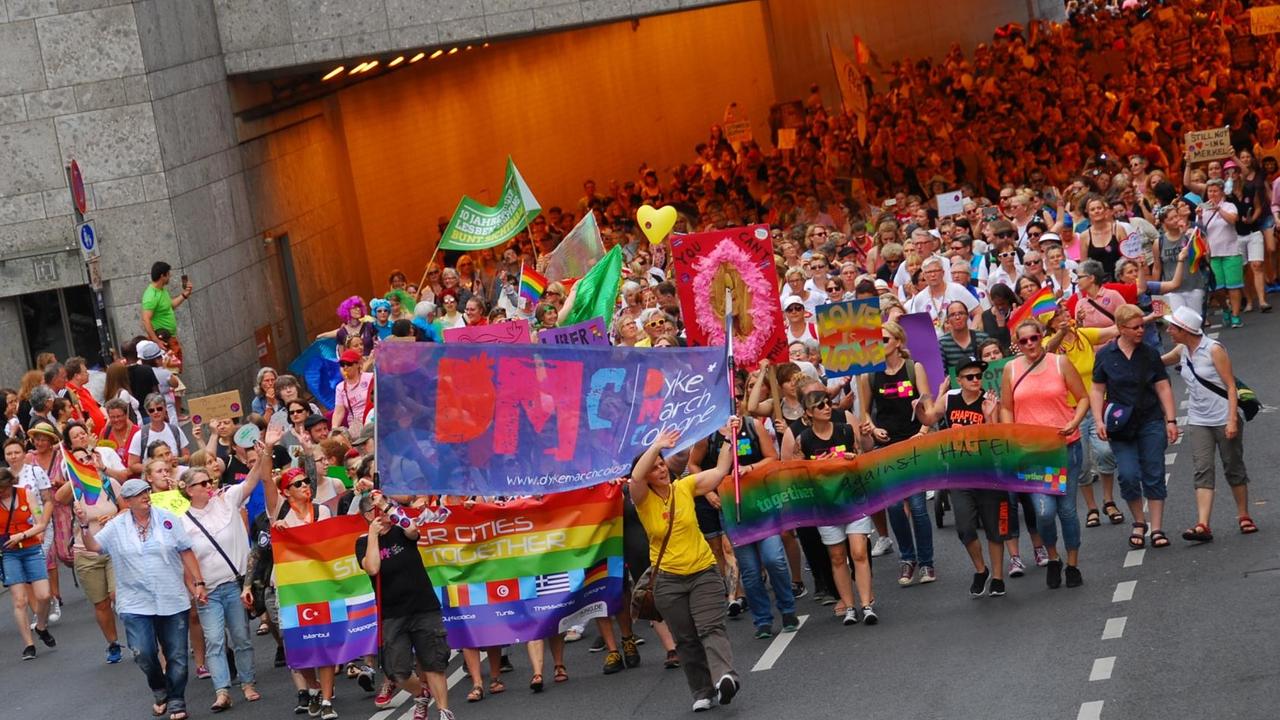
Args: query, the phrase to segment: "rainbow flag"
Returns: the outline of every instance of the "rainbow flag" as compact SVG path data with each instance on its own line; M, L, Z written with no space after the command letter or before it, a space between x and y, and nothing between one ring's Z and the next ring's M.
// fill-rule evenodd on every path
M732 477L727 477L720 487L724 526L734 544L740 547L797 527L842 525L875 512L925 490L977 488L1060 495L1066 493L1067 457L1066 444L1055 428L1020 424L994 424L960 427L920 436L846 460L797 460L771 464L739 478L741 498L739 518Z
M1024 320L1029 317L1039 318L1043 314L1056 312L1058 308L1052 287L1044 287L1037 294L1023 303L1011 313L1006 326L1012 331Z
M519 293L520 297L528 299L531 305L536 304L544 293L549 283L547 278L528 266L522 265L521 269Z
M104 490L104 481L96 466L80 462L63 448L62 452L66 474L72 484L73 493L76 499L82 501L88 505L94 505Z
M524 642L560 632L589 619L614 614L620 609L623 585L622 496L619 486L604 484L582 489L533 497L502 503L480 503L471 508L453 506L444 522L421 525L419 549L443 611L444 622L451 647L480 647Z
M377 609L372 583L355 556L355 541L368 531L367 523L359 516L341 516L298 527L271 529L280 612L280 626L289 667L310 668L339 664L377 651L378 628Z
M1188 241L1187 247L1188 249L1188 270L1193 273L1198 273L1208 264L1209 252L1209 247L1203 234L1198 227L1192 230L1191 237Z

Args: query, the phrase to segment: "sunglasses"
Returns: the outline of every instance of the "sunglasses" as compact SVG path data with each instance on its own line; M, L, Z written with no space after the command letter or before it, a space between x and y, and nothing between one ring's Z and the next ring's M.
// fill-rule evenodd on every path
M1028 345L1028 346L1037 344L1042 340L1042 335L1038 334L1035 334L1030 336L1019 338L1017 342L1020 345Z
M162 406L155 407L151 407L147 409L147 413L162 413L166 412L166 408Z
M1038 238L1042 236L1044 234L1041 232L1028 232L1028 237L1033 238Z
M664 319L655 319L657 320L652 320L646 323L646 327L660 327L666 325L667 321Z
M307 414L307 410L303 409L293 409L295 410L290 410L288 414L291 415Z
M811 234L814 236L826 236L828 235L827 231L823 230L821 231L816 231Z
M994 234L997 238L1013 238L1016 234L1013 232L1002 232Z
M304 480L297 480L286 486L290 489L295 489L309 486L308 481Z
M893 339L891 336L887 335L882 335L882 342L886 343Z
M983 374L977 373L968 373L959 376L961 380L974 381L981 380Z
M904 259L886 259L885 261L887 265L897 265L902 263Z
M810 265L810 269L826 269L830 266L824 263L815 263Z
M212 481L209 478L204 480L195 482L188 483L186 487L189 488L203 486L208 486L212 485Z
M824 399L816 402L809 405L809 409L812 410L828 409L832 406L829 401Z
M786 307L786 312L801 312L805 310L803 306L796 307L798 306L792 306L787 308Z
M340 362L339 364L341 368L351 367L356 365L356 363L346 362Z
M998 257L1003 258L1016 257L1016 252L1009 251L1005 252L998 253Z
M1028 260L1023 263L1026 265L1040 265L1042 264L1042 260Z
M838 292L840 291L838 287L836 286L828 286L825 290L829 293Z

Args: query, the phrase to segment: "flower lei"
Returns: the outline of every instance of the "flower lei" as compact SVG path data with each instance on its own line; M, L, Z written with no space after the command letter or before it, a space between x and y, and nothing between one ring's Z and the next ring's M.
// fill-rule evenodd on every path
M716 315L711 296L711 289L717 270L723 265L728 265L737 271L745 284L752 299L747 310L754 327L749 335L734 339L735 360L746 365L752 365L762 357L774 329L775 315L765 300L774 295L774 288L744 250L731 240L727 239L717 244L711 252L693 262L695 316L702 330L706 333L709 344L721 344L725 342L723 320Z

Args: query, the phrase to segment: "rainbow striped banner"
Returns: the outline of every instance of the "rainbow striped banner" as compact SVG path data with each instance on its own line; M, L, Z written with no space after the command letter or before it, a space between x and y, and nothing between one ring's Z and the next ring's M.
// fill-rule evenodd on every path
M444 522L421 525L419 548L440 603L450 647L481 647L524 642L564 631L589 619L619 612L623 586L623 533L621 488L611 483L588 488L500 503L479 503L472 507L452 506Z
M1028 318L1038 318L1044 314L1056 312L1058 308L1052 287L1044 287L1037 294L1023 303L1012 312L1007 322L1007 327L1016 328L1019 323Z
M1066 490L1068 453L1063 439L1054 428L1021 424L995 424L959 427L925 435L858 456L854 459L796 460L772 464L740 477L741 516L737 511L732 475L720 486L724 526L734 544L740 547L797 527L842 525L880 510L924 490L975 488L1062 495Z
M80 462L63 448L62 452L66 474L72 485L73 494L76 499L81 500L87 505L95 505L104 488L104 481L96 466Z
M548 278L542 275L532 268L522 265L521 269L519 291L520 297L527 299L531 305L537 303L544 293L549 283Z
M273 528L271 532L280 612L280 626L289 667L311 668L337 664L377 652L378 626L377 608L370 578L360 566L355 554L355 541L369 530L361 516L341 516L293 528Z
M1209 246L1203 234L1197 226L1191 230L1191 236L1187 243L1188 253L1188 268L1190 272L1197 273L1207 266L1209 261Z

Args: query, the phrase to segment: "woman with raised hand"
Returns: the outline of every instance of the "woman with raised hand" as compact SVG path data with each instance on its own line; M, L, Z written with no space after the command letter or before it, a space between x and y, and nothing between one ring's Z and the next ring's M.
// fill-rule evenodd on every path
M675 638L680 661L694 699L693 711L706 711L716 703L728 705L739 690L741 680L733 666L732 652L726 629L725 583L715 564L715 558L697 523L693 499L716 489L732 467L732 443L723 443L715 467L676 480L660 453L675 447L680 434L670 430L661 433L650 447L634 460L630 474L631 496L650 540L650 555L656 575L654 589L655 606ZM727 431L736 437L739 427L738 418L730 418Z

